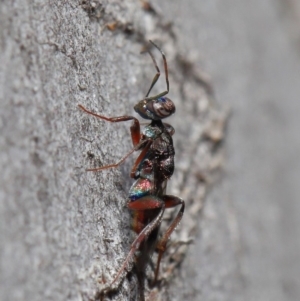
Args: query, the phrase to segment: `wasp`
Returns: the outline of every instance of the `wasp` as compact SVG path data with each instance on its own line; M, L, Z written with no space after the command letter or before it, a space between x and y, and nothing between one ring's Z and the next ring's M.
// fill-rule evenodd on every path
M167 246L167 242L171 234L179 223L184 213L185 204L183 200L176 196L166 194L167 183L173 174L174 170L174 158L175 152L172 137L175 132L174 128L168 124L161 121L175 113L175 106L171 99L165 96L169 93L168 67L164 52L153 42L149 42L162 54L167 90L154 96L149 96L152 89L160 77L160 70L152 53L148 48L148 51L155 67L156 72L146 96L134 106L134 110L143 118L151 122L141 131L140 123L138 119L132 116L107 117L88 110L79 104L79 108L88 114L106 121L114 123L132 120L132 124L130 129L133 148L117 163L87 170L95 172L111 168L116 168L126 160L132 153L136 151L140 152L131 170L130 177L136 180L129 190L127 207L133 212L132 229L136 232L137 236L131 245L127 255L113 280L108 287L109 291L117 288L134 261L138 269L142 274L145 269L150 257L155 249L158 253L156 267L154 273L154 284L158 279L160 263ZM159 229L165 210L176 206L180 206L180 210L163 235L159 239Z

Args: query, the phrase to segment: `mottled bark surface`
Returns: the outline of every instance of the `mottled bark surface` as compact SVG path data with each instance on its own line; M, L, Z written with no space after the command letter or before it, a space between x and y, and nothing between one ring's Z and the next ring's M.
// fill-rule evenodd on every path
M132 147L129 132L130 123L110 124L87 115L77 108L79 103L96 112L110 116L133 115L133 105L144 96L155 73L151 60L146 54L139 54L147 39L153 39L165 50L169 64L171 91L169 95L176 103L177 113L167 121L175 127L176 170L167 190L185 199L187 208L184 219L172 237L169 248L162 264L160 286L149 291L146 281L146 300L297 300L299 296L299 256L300 252L299 229L299 126L300 62L299 51L299 5L292 1L196 1L156 1L151 8L138 1L64 1L54 2L20 0L16 1L2 1L0 15L0 149L1 180L0 185L1 242L0 300L95 300L104 283L112 280L126 255L134 236L130 229L130 217L126 205L127 192L132 182L128 175L134 158L127 160L120 168L99 173L86 173L84 168L109 164L117 161ZM134 269L124 280L115 293L104 296L104 300L139 300L137 279ZM229 107L231 111L225 143L226 156L224 160L223 132ZM156 87L157 92L166 89L163 78ZM222 178L219 173L225 161L225 166ZM165 226L171 216L166 214ZM209 186L211 191L204 201Z

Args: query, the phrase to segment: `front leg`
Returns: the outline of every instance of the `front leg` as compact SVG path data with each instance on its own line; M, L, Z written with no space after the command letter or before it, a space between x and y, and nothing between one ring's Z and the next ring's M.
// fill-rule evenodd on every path
M105 169L114 168L118 167L121 164L135 151L143 147L145 143L146 142L141 140L140 125L139 120L134 117L130 116L108 117L97 114L88 110L81 105L78 105L79 108L85 112L91 115L104 120L115 123L116 122L120 122L124 121L133 120L133 123L130 128L131 134L132 142L134 146L119 162L113 164L100 167L87 169L87 171L91 171L95 172L100 171Z
M132 141L133 145L136 146L139 144L141 137L140 128L140 124L138 119L132 116L126 116L128 115L116 117L108 117L101 115L95 113L88 110L81 105L78 105L79 108L85 112L91 115L104 120L115 123L124 121L133 120L133 123L130 128Z

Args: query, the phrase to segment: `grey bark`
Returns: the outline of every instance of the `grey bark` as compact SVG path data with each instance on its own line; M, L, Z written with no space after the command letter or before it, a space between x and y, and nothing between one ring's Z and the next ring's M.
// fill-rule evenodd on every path
M294 2L250 1L169 1L153 3L150 9L135 1L73 1L51 2L1 1L0 24L1 65L0 70L0 149L1 178L0 185L1 239L0 300L96 300L104 284L112 280L126 255L134 236L130 229L130 216L125 204L130 183L129 172L134 160L129 158L120 168L97 173L85 173L86 167L106 165L118 161L131 147L129 124L110 124L86 115L77 108L78 103L106 116L132 115L134 104L144 96L155 73L149 56L138 54L149 37L161 45L167 55L170 72L171 97L177 106L176 114L167 121L175 127L176 170L169 184L168 192L185 198L187 208L184 219L172 237L161 267L161 285L151 290L145 285L146 300L297 300L299 296L299 257L300 251L298 189L300 141L298 137L299 113L299 53L297 24L300 10ZM103 300L139 300L139 290L134 269L125 278L115 293L104 296ZM223 163L223 133L229 106L232 112L226 139L226 164L223 180L219 176ZM162 78L155 91L165 90L165 84ZM204 197L209 187L215 187L204 202ZM163 224L165 229L172 212ZM213 75L211 81L206 73ZM150 268L146 274L153 275Z

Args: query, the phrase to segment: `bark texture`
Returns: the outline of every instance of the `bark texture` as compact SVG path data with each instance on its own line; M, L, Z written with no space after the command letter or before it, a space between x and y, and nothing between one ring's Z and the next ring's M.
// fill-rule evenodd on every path
M133 238L130 228L130 217L125 203L131 183L129 172L134 159L128 159L120 168L97 173L85 173L86 167L106 165L117 161L132 148L128 123L110 124L87 115L78 109L79 104L107 116L133 115L133 104L144 97L156 72L148 55L139 54L148 39L156 41L166 53L169 66L171 91L169 95L175 102L177 111L168 121L175 129L176 170L170 182L168 191L185 199L187 208L183 221L174 234L162 263L160 284L152 290L145 286L146 300L296 300L300 297L299 282L300 227L298 194L300 140L298 136L300 103L296 100L300 90L299 23L300 7L295 1L225 1L156 1L149 3L141 1L33 1L17 0L0 2L0 45L1 49L0 84L0 160L1 172L0 191L1 237L0 300L9 300L139 300L140 291L134 269L127 275L117 291L104 296L99 296L100 289L113 279L128 251ZM226 139L226 165L223 179L218 181L224 159L223 152L224 130L229 107L232 111ZM162 75L155 91L163 91L166 86ZM205 201L204 197L212 183L218 183ZM166 216L162 229L168 224L174 213L170 212ZM154 51L155 56L162 67L159 53ZM211 81L206 73L213 75ZM149 269L148 276L154 273Z

